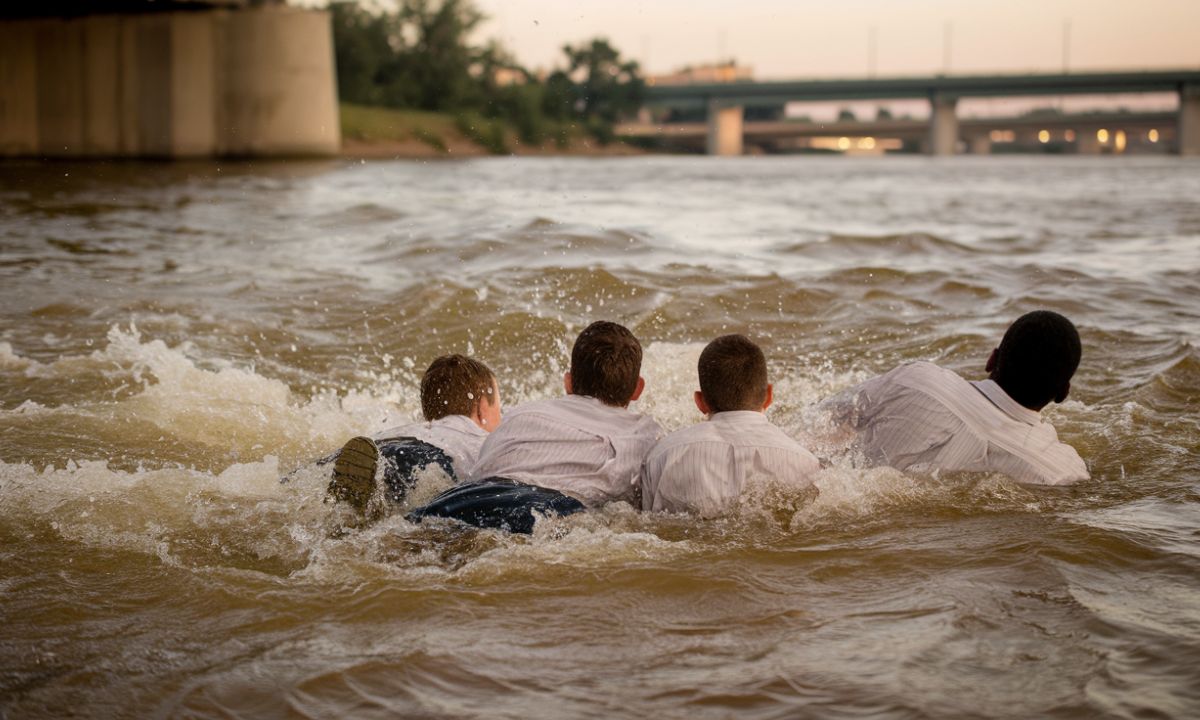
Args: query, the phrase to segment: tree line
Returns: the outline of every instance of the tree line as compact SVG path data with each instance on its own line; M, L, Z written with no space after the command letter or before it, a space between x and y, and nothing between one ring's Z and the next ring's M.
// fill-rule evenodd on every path
M639 109L644 86L637 63L626 59L604 39L598 38L575 45L565 45L560 65L541 78L519 65L508 51L493 40L480 45L472 45L469 35L485 19L470 0L394 0L391 8L346 1L331 2L339 97L347 103L450 113L457 117L461 129L493 149L504 142L501 120L515 129L522 142L538 145L551 138L565 145L573 125L603 142L611 141L615 122Z

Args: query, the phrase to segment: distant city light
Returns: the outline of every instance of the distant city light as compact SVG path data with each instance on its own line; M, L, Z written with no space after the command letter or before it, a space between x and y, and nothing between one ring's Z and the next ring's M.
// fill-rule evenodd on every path
M1157 129L1152 129L1148 131L1147 137L1148 141L1152 143L1157 143L1159 140L1159 133Z
M850 148L851 143L849 137L840 137L837 144L839 149L846 150Z
M1041 130L1038 134L1038 141L1044 144L1049 142L1051 136L1049 130Z
M1119 153L1125 150L1127 143L1127 137L1125 131L1120 130L1115 133L1115 151Z
M1074 142L1076 139L1076 134L1073 129L1069 129L1064 132L1064 137L1067 142Z
M872 137L866 137L860 139L857 144L859 149L874 149L876 145L876 140Z
M1106 129L1101 129L1097 131L1096 136L1097 140L1101 143L1107 143L1109 139L1109 131Z
M989 137L992 142L1002 143L1015 141L1015 131L1009 130L993 130L989 132Z

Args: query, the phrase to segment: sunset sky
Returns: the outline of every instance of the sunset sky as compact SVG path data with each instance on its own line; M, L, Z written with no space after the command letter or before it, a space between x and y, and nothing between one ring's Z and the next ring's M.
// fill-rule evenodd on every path
M869 37L875 35L875 74L879 76L912 74L1059 71L1063 68L1064 33L1068 39L1068 67L1074 70L1200 67L1200 0L778 0L477 0L477 6L489 16L477 35L499 39L529 68L548 67L558 63L562 44L606 35L623 53L641 62L648 74L665 73L688 64L698 64L731 57L752 67L757 78L844 77L867 75L870 64Z

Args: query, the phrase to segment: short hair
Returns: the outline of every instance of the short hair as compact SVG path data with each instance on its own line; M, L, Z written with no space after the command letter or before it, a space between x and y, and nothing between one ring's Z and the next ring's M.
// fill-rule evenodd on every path
M425 419L431 421L452 415L472 415L486 396L490 404L497 402L493 392L495 376L487 366L478 360L458 354L437 357L429 366L422 378L420 387L422 412Z
M761 410L766 397L768 383L766 361L763 351L751 339L739 334L730 334L719 337L708 344L701 353L698 364L698 371L700 388L709 407L713 413L740 410Z
M593 397L608 405L622 407L628 404L637 388L642 360L642 348L635 336L625 326L609 321L596 321L585 328L577 338L572 349L570 371L573 394Z
M1060 397L1078 367L1081 357L1081 341L1077 330L1070 320L1055 312L1042 310L1025 314L1012 323L1005 333L998 349L991 376L1015 401L1026 407L1039 408Z

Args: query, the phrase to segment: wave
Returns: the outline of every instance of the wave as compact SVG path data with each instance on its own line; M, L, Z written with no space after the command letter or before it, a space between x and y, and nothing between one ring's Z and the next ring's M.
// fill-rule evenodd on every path
M0 526L31 537L51 536L72 546L150 556L169 566L203 572L251 572L323 583L351 582L367 573L484 584L534 578L547 566L611 568L649 563L665 565L685 555L710 553L731 543L750 549L763 543L790 543L808 534L834 532L851 524L859 530L895 524L897 515L1041 512L1055 503L999 477L972 480L911 477L890 469L859 470L846 463L819 472L815 491L800 495L780 493L766 485L747 495L740 507L728 517L707 521L684 515L642 513L622 502L572 517L541 520L531 537L465 528L450 522L408 523L400 510L371 527L347 533L339 530L345 520L339 507L324 501L327 471L309 467L281 484L279 459L269 456L261 462L235 463L215 473L178 468L120 471L99 460L38 469L26 463L0 463ZM419 493L426 496L444 487L434 480Z
M875 235L856 235L834 234L821 238L788 245L778 248L779 252L798 254L825 259L834 259L849 256L857 257L867 252L897 257L939 255L974 256L993 252L928 233L914 232L910 233Z
M320 227L340 230L354 228L361 228L372 225L392 223L405 219L407 214L397 209L373 202L358 203L342 209L317 215L312 220Z
M0 344L0 368L21 373L25 379L21 403L0 412L0 425L31 440L21 451L26 457L96 459L95 450L113 446L126 448L126 452L151 462L201 461L210 468L224 457L281 455L292 458L321 453L351 436L374 428L409 421L418 409L415 374L403 363L369 372L364 387L339 391L313 387L308 396L296 393L285 383L224 359L202 356L191 342L170 348L162 339L144 340L135 325L125 329L115 326L108 331L106 346L85 355L66 355L45 363L16 355L9 344ZM66 446L57 446L62 430L82 423L91 433ZM198 445L208 452L194 452Z

